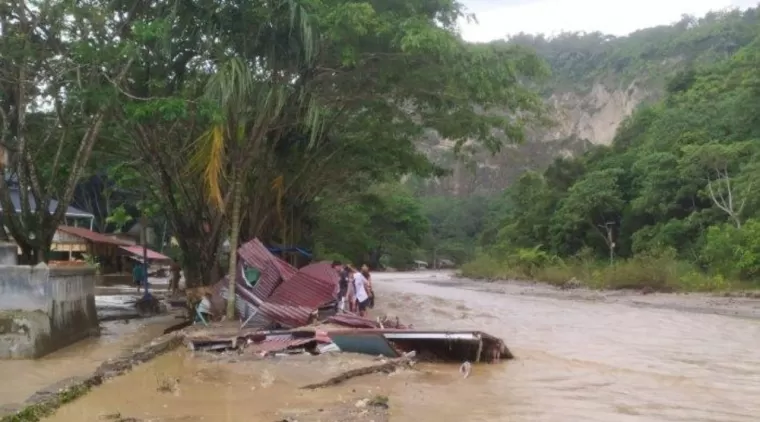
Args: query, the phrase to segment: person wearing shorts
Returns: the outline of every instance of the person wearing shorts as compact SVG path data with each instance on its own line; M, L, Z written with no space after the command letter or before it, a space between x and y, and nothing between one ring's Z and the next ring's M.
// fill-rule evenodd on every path
M348 275L348 270L344 267L340 261L333 261L332 266L334 270L338 273L339 278L338 289L338 293L336 298L337 302L336 306L338 312L345 312L349 284Z
M371 276L369 271L369 267L366 264L361 267L361 274L365 277L366 281L365 288L369 295L368 308L370 309L374 308L375 300L375 293L372 285Z
M366 287L367 281L360 271L354 272L353 282L355 295L356 305L359 315L363 317L366 315L366 311L370 302L370 298Z

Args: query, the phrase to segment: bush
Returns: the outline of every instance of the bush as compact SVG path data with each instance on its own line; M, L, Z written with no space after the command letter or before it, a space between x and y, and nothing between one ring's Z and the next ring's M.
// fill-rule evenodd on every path
M640 254L628 260L620 260L611 265L606 261L595 261L591 255L583 252L566 262L535 248L518 250L502 259L486 254L479 255L476 259L462 267L461 275L473 278L525 280L533 280L545 282L555 285L563 285L574 278L587 287L595 289L641 289L664 292L681 291L719 291L742 287L741 284L721 276L710 276L699 271L691 264L678 260L673 249Z
M707 231L705 237L705 243L700 256L700 261L714 274L724 277L745 280L757 280L760 276L760 220L749 220L740 228L730 224L725 224L721 226L711 226Z
M495 280L499 279L504 280L519 278L513 270L503 262L488 254L481 254L471 261L462 265L460 271L461 276L477 279L484 279Z

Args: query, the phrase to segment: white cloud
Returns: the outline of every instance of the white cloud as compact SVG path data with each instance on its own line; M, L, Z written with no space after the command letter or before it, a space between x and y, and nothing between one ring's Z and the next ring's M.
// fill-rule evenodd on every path
M479 23L463 23L461 27L463 37L469 41L483 42L503 38L508 35L520 32L554 34L564 31L597 31L617 35L624 35L639 29L676 22L685 14L701 16L712 10L719 10L731 7L746 7L754 5L758 0L639 0L635 1L611 0L462 0L469 10L476 14Z

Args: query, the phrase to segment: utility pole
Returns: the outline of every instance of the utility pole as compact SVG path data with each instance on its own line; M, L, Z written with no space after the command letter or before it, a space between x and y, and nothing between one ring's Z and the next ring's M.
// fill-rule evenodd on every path
M144 296L142 297L145 299L149 299L151 296L149 289L148 265L147 252L147 216L145 215L145 211L142 211L140 220L141 228L141 241L143 248L143 263L142 263L145 276Z
M613 227L616 222L606 222L604 227L606 228L607 236L607 242L609 249L610 263L611 267L614 263L614 250L616 245L613 239Z

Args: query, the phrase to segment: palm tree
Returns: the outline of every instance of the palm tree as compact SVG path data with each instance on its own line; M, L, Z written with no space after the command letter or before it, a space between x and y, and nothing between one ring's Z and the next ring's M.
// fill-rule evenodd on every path
M233 52L219 63L215 73L208 82L205 97L218 107L219 113L213 125L198 140L198 147L192 162L195 170L202 172L210 201L228 214L230 233L229 287L227 309L227 318L234 318L237 269L237 251L241 221L241 210L246 190L245 183L257 156L262 155L276 140L277 132L296 125L305 125L314 140L319 130L319 115L315 102L299 79L303 69L312 67L316 56L316 41L306 10L295 0L284 0L270 3L247 4L242 7L257 8L254 15L262 17L252 38L247 34L229 34ZM231 37L246 38L241 43Z

